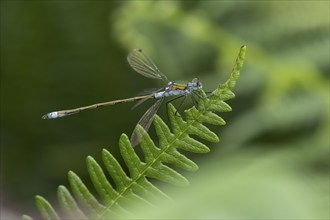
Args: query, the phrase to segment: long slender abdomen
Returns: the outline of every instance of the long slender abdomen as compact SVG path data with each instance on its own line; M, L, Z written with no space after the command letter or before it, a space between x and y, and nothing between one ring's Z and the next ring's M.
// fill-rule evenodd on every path
M141 96L125 99L120 100L116 100L108 102L100 103L87 106L69 110L64 110L52 112L46 114L42 116L42 119L54 119L78 113L85 110L92 109L93 109L104 106L113 105L121 103L136 101L144 99L155 98L155 96L154 94L150 94L150 95Z

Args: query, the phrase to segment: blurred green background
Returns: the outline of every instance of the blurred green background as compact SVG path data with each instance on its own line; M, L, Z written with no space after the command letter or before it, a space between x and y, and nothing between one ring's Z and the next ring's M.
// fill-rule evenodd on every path
M220 115L228 122L226 126L219 128L210 127L220 135L221 143L209 145L212 152L206 155L189 155L200 165L198 173L185 174L191 182L191 187L163 189L178 202L165 207L158 213L147 212L147 216L167 218L261 218L329 219L329 1L17 1L7 1L1 0L1 198L2 218L19 216L23 213L35 214L34 195L40 194L51 200L56 208L56 187L61 184L68 185L66 171L73 170L89 185L84 157L91 155L99 161L101 149L106 148L119 159L117 142L121 132L130 134L138 120L151 102L131 112L131 103L91 111L56 120L42 120L40 116L51 111L72 108L105 101L134 96L143 89L163 86L163 84L136 74L127 64L126 56L133 48L143 48L155 61L160 69L172 80L190 80L195 77L200 77L206 91L211 91L228 77L241 44L248 45L246 61L239 81L234 91L237 98L228 102L234 111ZM159 113L164 117L164 110Z

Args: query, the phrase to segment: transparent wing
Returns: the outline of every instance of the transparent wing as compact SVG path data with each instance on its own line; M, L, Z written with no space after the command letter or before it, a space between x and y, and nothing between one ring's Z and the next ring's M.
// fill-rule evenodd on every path
M146 77L156 79L160 79L164 81L168 81L167 77L161 72L160 71L154 63L147 55L143 53L142 49L135 49L129 54L127 58L128 62L133 69L137 72Z
M145 95L148 94L153 94L160 91L164 90L164 88L148 88L150 89L146 89L136 95L139 96L145 94ZM143 103L147 100L149 99L141 99L143 100L139 100L131 109L132 110L134 109Z
M140 100L130 109L133 110L143 103L149 99L143 99L145 100Z
M139 125L143 127L145 131L148 131L150 127L154 117L162 103L163 99L160 99L150 107L141 118L138 123ZM134 147L138 145L141 141L143 137L137 133L137 128L135 128L132 134L131 139L131 145Z

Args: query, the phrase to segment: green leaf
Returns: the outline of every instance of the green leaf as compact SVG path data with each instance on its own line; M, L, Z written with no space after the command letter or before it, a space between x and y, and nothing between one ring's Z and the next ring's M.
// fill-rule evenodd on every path
M131 205L138 206L154 207L154 202L169 198L166 194L148 180L153 179L179 186L185 186L189 184L188 180L174 168L180 168L189 171L197 171L198 165L184 155L181 151L196 153L206 153L211 150L203 143L195 139L195 137L211 142L219 142L218 136L203 124L226 125L225 121L215 113L231 111L231 107L224 101L236 97L231 91L234 87L239 77L247 47L243 46L240 50L236 63L227 82L218 86L209 97L201 90L197 108L193 107L185 111L184 117L180 115L172 104L168 105L169 126L160 117L156 115L153 122L158 139L158 146L145 130L138 124L136 131L141 141L140 145L144 158L139 158L131 144L129 138L126 134L122 134L119 141L120 153L128 169L129 174L127 174L112 154L104 148L102 152L102 159L107 172L115 184L113 186L109 181L106 174L96 160L90 156L86 157L86 162L89 175L100 201L92 194L77 174L71 171L67 174L74 197L65 186L58 186L58 195L59 203L64 212L66 218L87 218L104 219L125 217L134 218L134 213L130 210ZM36 203L43 218L50 219L60 219L52 207L44 198L37 196Z

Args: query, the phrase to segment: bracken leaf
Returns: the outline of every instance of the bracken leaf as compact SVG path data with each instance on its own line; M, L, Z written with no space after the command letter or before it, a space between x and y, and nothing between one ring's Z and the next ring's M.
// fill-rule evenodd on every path
M193 107L185 111L185 117L181 116L172 104L168 105L169 126L160 117L156 115L153 122L158 139L158 146L144 129L138 125L136 131L141 140L140 145L144 156L143 160L137 155L126 134L122 134L119 141L120 152L128 169L129 174L127 174L113 155L104 148L102 152L102 159L106 169L113 181L115 186L111 185L104 171L92 156L86 157L87 168L94 187L102 202L98 201L96 197L91 193L81 179L74 172L69 171L68 178L74 198L65 186L58 186L58 197L61 208L64 210L65 218L77 218L82 219L86 218L101 219L118 218L122 216L134 218L129 208L131 204L153 207L153 201L169 199L167 195L148 180L153 179L176 185L184 186L189 184L188 180L174 168L177 167L189 171L197 171L198 165L184 155L181 151L196 153L206 153L211 150L203 143L195 139L196 137L211 142L219 142L218 136L203 124L223 125L227 123L215 112L229 112L231 108L225 101L236 97L232 91L239 77L245 55L246 47L242 46L233 69L229 78L225 83L220 85L208 96L201 90L197 108ZM36 203L43 218L48 219L61 219L47 200L40 196L36 196ZM23 215L23 219L31 219L28 215Z

